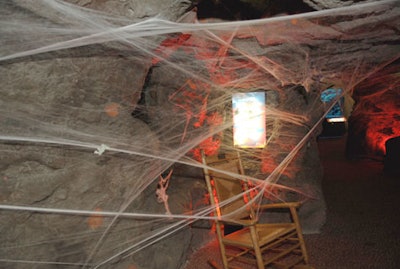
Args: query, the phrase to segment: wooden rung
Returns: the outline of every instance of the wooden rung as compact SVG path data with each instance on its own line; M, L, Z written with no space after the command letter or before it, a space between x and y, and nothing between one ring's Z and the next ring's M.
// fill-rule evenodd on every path
M296 232L292 232L294 233L288 234L288 236L286 236L275 241L265 245L260 248L262 251L266 249L269 249L279 244L284 242L285 241L293 241L289 239L293 238L291 237L296 234Z
M226 254L228 261L230 261L244 255L248 253L250 253L250 249L244 249L244 250L240 252L235 254L231 253L226 253Z
M271 263L278 259L283 257L292 252L297 248L300 247L300 244L297 244L287 249L286 250L279 253L278 253L269 259L265 261L264 260L264 265L270 264Z

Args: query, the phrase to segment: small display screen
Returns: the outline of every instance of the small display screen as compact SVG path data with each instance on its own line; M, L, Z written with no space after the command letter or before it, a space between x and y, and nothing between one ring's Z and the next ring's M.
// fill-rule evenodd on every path
M326 116L327 119L338 118L342 118L344 117L344 113L343 108L344 99L342 96L334 105L330 110ZM329 103L334 100L338 98L342 93L342 89L335 89L331 88L323 91L321 95L321 101L325 103Z
M234 146L246 148L260 148L265 147L266 143L265 106L266 97L264 92L250 92L246 93L239 93L233 94L232 98L233 120L233 134Z

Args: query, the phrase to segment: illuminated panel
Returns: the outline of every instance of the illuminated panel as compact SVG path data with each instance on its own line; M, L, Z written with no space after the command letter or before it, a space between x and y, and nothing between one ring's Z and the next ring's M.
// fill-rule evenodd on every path
M233 122L233 134L234 146L246 148L260 148L265 147L266 143L265 116L265 92L250 92L248 93L237 93L232 96Z
M327 118L327 122L334 123L341 122L345 122L346 120L346 118L344 117L330 117L332 118Z
M326 116L328 122L341 122L345 121L343 109L344 98L342 96L335 104L331 109ZM321 101L325 103L328 103L336 99L336 98L342 94L342 89L335 89L332 88L324 90L321 94Z

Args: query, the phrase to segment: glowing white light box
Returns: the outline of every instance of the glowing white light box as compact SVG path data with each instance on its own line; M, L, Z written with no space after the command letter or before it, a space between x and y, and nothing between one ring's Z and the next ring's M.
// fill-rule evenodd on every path
M249 92L247 93L235 93L232 97L233 121L233 134L234 146L248 148L260 148L265 147L266 143L265 111L265 92Z

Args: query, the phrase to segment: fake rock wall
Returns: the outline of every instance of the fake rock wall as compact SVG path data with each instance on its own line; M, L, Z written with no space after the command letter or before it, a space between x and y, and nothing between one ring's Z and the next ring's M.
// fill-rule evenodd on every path
M97 142L106 141L108 146L123 144L133 144L136 139L146 137L150 148L145 149L156 154L158 147L158 139L145 123L132 117L131 113L139 99L138 93L143 85L149 62L138 62L134 58L118 56L115 48L96 46L90 48L84 47L68 51L48 53L5 62L0 65L1 97L1 107L4 112L2 135L25 137L29 142L6 142L0 144L0 204L36 207L118 212L122 208L134 211L147 210L164 214L164 208L155 198L156 185L138 181L139 175L151 174L152 168L144 157L106 153L100 155L94 154L94 150L71 146L65 141ZM63 268L63 263L73 263L97 262L131 246L131 240L145 236L156 228L154 223L145 224L132 220L120 219L107 234L96 252L92 253L101 235L113 221L109 218L83 215L43 214L2 210L0 220L0 258L12 261L51 261L60 265L31 262L5 263L6 268ZM186 228L157 244L120 261L113 261L112 268L139 268L156 269L177 268L184 262L192 237L191 231ZM170 9L172 3L165 1L161 5L153 1L153 6L147 1L145 6L135 1L125 1L123 5L130 5L132 9L125 9L119 1L71 1L87 7L116 12L131 12L128 17L150 17L163 10L165 17L176 20L187 7L186 3ZM60 22L60 18L30 1L15 1L15 12L22 10L34 18L39 16ZM189 190L194 190L196 186L184 186L185 190L178 191L181 201L174 203L182 207L192 203ZM48 137L47 143L37 143L36 131L39 137ZM58 140L66 142L64 146L57 144L51 143ZM135 202L126 207L127 202L134 198ZM11 115L6 111L20 111ZM171 207L179 212L185 209ZM167 253L170 255L157 255L157 253ZM30 133L21 133L25 128Z

